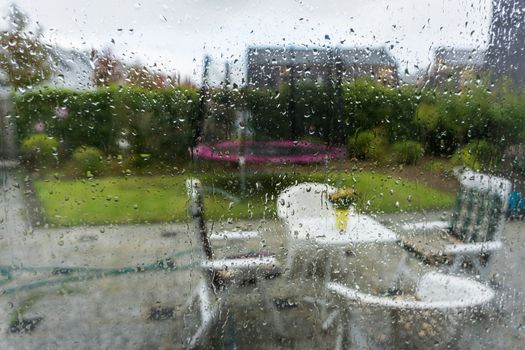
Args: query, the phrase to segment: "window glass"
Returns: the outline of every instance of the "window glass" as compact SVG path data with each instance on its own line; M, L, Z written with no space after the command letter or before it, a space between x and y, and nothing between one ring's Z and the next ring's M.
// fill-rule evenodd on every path
M524 342L525 279L519 268L524 257L525 171L525 51L524 0L446 1L206 1L93 1L87 2L18 0L0 3L0 328L1 349L269 349L520 348Z

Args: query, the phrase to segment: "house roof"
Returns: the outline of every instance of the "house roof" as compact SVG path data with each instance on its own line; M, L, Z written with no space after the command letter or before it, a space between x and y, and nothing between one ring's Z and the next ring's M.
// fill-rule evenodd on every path
M385 47L365 47L343 48L335 48L331 50L326 48L281 47L250 47L247 52L248 62L252 64L269 65L289 65L296 64L321 65L331 61L336 58L340 58L343 64L361 64L380 65L395 66L396 62Z
M434 51L434 55L435 61L439 60L443 60L447 64L453 66L480 66L484 65L485 51L474 48L465 48L443 47L439 47Z

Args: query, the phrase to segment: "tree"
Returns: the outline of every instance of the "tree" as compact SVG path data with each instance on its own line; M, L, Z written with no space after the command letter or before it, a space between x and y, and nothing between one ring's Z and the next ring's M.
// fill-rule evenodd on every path
M138 86L148 89L152 89L167 88L173 86L168 79L164 74L158 73L150 70L144 66L134 66L129 69L127 73L126 82L131 85Z
M38 35L26 29L29 22L27 16L18 9L15 5L11 5L9 12L9 18L11 26L8 30L0 33L0 68L4 73L6 77L7 83L15 88L19 88L34 85L49 79L52 73L50 59L49 50L39 39Z
M119 84L123 82L125 77L124 71L123 64L118 60L113 55L110 50L105 50L99 55L94 49L91 54L91 59L94 63L94 74L93 78L96 85L99 86L106 86L112 84Z

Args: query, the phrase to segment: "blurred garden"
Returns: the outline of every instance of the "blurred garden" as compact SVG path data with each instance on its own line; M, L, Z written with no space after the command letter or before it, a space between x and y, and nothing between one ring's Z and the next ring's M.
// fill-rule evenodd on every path
M278 90L243 87L219 87L199 90L189 87L150 87L110 85L82 91L48 88L35 89L14 95L14 110L21 158L28 171L26 184L41 206L38 210L43 221L52 225L124 223L183 220L185 216L184 178L193 175L202 179L207 188L209 202L209 217L216 219L274 217L275 196L281 189L296 182L318 181L353 187L360 193L360 210L371 212L451 208L455 185L450 174L454 166L462 165L492 173L499 173L523 166L512 152L525 138L525 92L505 80L492 85L478 81L467 84L459 91L453 88L420 88L410 85L392 87L371 79L358 79L342 84L340 94L335 93L332 84L297 83L293 88L285 84ZM246 141L304 140L316 144L345 148L348 158L304 165L287 164L249 165L244 179L240 176L238 163L199 160L190 152L199 144L213 144L223 140Z

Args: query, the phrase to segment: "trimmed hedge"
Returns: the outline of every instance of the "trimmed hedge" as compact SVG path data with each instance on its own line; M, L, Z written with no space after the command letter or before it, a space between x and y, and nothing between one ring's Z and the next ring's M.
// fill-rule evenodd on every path
M502 149L507 145L525 141L525 91L504 80L489 89L483 84L464 86L461 92L419 90L412 86L391 87L373 80L357 79L342 84L341 99L335 97L335 89L329 84L298 82L293 90L285 83L278 90L246 88L227 92L220 89L210 91L203 140L209 142L235 137L235 110L249 110L252 114L246 125L255 140L301 139L314 138L330 144L346 144L350 135L362 130L385 129L385 144L392 144L404 140L413 140L422 144L427 153L435 155L452 155L458 147L474 140L483 140L491 144L499 144ZM106 154L117 154L122 152L117 145L120 139L131 146L125 153L150 155L152 160L183 161L188 159L188 148L191 142L191 121L197 117L198 96L195 90L181 88L148 90L135 86L101 88L89 91L79 91L45 88L15 95L16 122L21 141L35 130L35 125L43 125L45 132L59 141L63 152L67 156L80 146L96 147Z
M148 90L137 87L114 87L85 91L45 88L15 95L16 124L20 139L24 139L34 128L34 124L43 124L45 132L59 140L66 155L71 155L76 148L83 146L95 147L109 154L117 154L121 152L118 146L118 140L125 139L129 142L132 153L147 153L156 158L170 160L186 160L191 139L190 120L196 114L198 97L194 90L178 88L161 90Z

